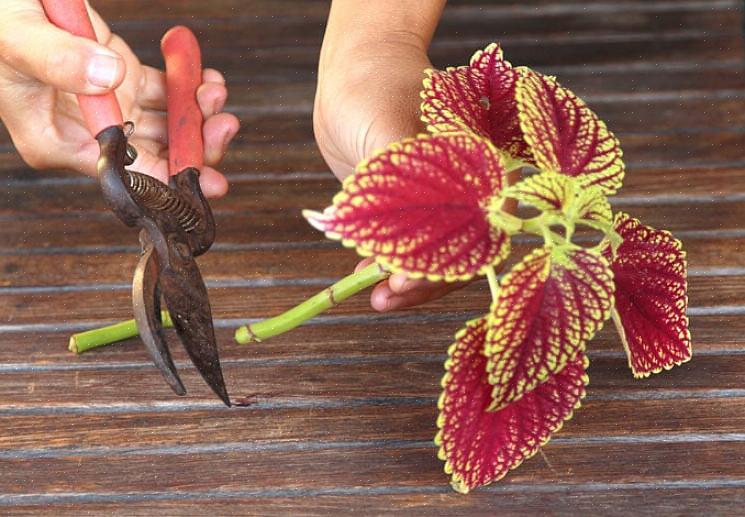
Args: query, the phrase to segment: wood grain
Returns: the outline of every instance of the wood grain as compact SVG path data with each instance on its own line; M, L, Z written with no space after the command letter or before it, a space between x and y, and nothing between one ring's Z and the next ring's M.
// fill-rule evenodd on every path
M8 494L20 494L26 484L32 482L36 490L43 492L74 491L116 493L162 491L174 493L213 490L231 491L245 489L248 485L254 490L271 490L281 487L315 490L392 487L401 488L442 484L446 479L432 445L397 448L356 447L344 453L354 461L338 463L339 451L334 449L274 451L264 451L260 454L239 451L167 455L132 454L123 456L93 455L75 455L68 457L11 459L4 462L7 467L0 472L0 484L17 487ZM668 482L688 479L691 464L695 464L700 480L744 481L740 464L727 459L743 456L745 443L713 440L702 443L672 443L661 447L658 443L633 445L623 444L549 444L543 456L532 457L501 485L562 482L568 485L586 483L653 483L664 477ZM603 464L587 460L602 454ZM204 475L216 471L224 475Z
M0 433L0 445L3 451L12 450L20 456L71 456L81 452L80 444L101 454L126 455L134 450L145 451L178 447L207 448L214 444L252 444L259 446L289 449L305 440L319 443L328 442L331 447L340 442L422 442L431 440L435 431L436 407L427 399L397 407L382 407L372 402L346 407L265 408L258 399L255 406L231 410L209 409L160 412L152 410L99 414L72 411L53 416L25 415L20 411L6 413ZM714 434L739 433L745 423L745 397L727 398L676 398L674 403L664 400L621 401L615 400L588 400L557 437L554 442L613 441L629 436L625 416L634 412L634 431L640 442L667 435L671 441L689 434ZM722 413L738 415L723 425L718 419ZM356 418L348 418L353 409Z
M286 405L311 399L329 404L355 404L362 400L382 399L393 405L417 397L430 397L433 402L440 392L440 382L443 372L443 354L437 356L408 358L384 357L368 361L327 360L318 364L313 362L267 363L244 361L229 362L222 367L231 393L235 399ZM49 401L61 408L89 404L114 406L123 401L143 405L159 403L178 404L171 391L154 368L138 365L122 368L112 368L105 365L92 365L87 368L60 369L49 371L21 368L4 371L0 394L0 408L19 408L48 407ZM589 372L592 382L591 396L606 399L678 398L696 396L716 396L717 390L737 390L745 373L745 356L735 354L728 357L717 355L704 355L665 374L635 381L629 370L626 358L620 355L593 357ZM189 392L188 402L218 404L209 389L191 368L181 367L181 376Z
M456 332L469 317L476 317L484 309L477 309L470 313L454 311L443 313L436 320L424 309L396 314L376 315L367 310L351 321L340 319L322 324L311 324L297 329L291 333L273 338L260 346L239 346L233 340L235 322L217 328L217 337L222 360L228 362L301 363L329 361L340 357L348 362L398 358L402 361L424 357L443 357ZM50 371L57 369L84 369L97 366L122 369L150 366L150 361L140 341L136 338L78 356L72 355L67 348L70 330L62 328L9 332L3 333L3 345L0 349L0 359L6 370L15 369ZM691 330L695 345L695 355L738 353L742 352L741 337L745 329L745 319L740 315L691 315ZM593 356L623 357L622 347L614 326L608 323L589 344L588 348ZM168 332L173 358L183 364L188 363L185 353L175 340L175 334ZM412 340L409 334L419 332L424 325L429 331L427 340Z
M339 278L349 273L360 259L353 251L325 247L293 247L257 248L250 246L211 250L199 260L200 268L205 278L210 281L240 281L244 279L295 279L308 277L308 271L312 271L312 277ZM89 286L96 284L129 284L138 257L134 249L123 252L113 249L98 255L95 249L83 249L76 253L64 249L59 253L41 254L33 256L19 255L0 255L0 287ZM709 271L721 268L738 268L743 266L743 251L745 247L745 238L739 233L718 235L712 230L684 237L690 265L704 271ZM535 240L532 244L512 243L513 255L520 256L537 245ZM313 268L307 267L310 259Z
M4 317L11 327L15 325L21 326L44 320L47 325L80 323L89 325L93 322L126 319L131 319L131 290L125 288L58 292L17 292L3 297ZM280 313L324 288L329 281L321 279L308 286L280 285L272 287L245 286L218 287L210 289L210 299L214 317L220 319L233 319L264 318ZM745 275L729 276L696 276L689 278L689 305L694 309L738 306L745 287ZM422 313L433 315L458 313L456 308L468 313L487 313L491 298L486 282L480 281L451 294L445 299L436 300L427 304ZM350 315L369 314L368 297L362 293L328 312L329 315ZM315 267L313 262L305 262L311 268Z
M268 515L290 515L325 516L352 513L361 516L400 515L415 517L466 515L489 517L494 515L522 517L527 514L558 515L588 514L624 517L629 511L641 515L647 515L658 508L670 515L687 515L704 500L711 515L738 515L745 493L745 489L733 484L734 488L721 487L714 484L709 488L673 483L658 484L653 492L642 485L615 483L604 486L565 486L561 484L518 486L498 490L488 489L463 497L450 493L444 493L440 486L422 487L420 493L395 494L379 493L369 490L362 490L350 496L288 491L284 497L257 497L249 490L237 494L214 493L195 494L182 500L173 500L128 503L112 502L57 504L50 506L6 506L7 515L52 515L56 517L77 516L82 512L98 515L148 517L153 515L188 516L202 516L204 511L223 516ZM114 496L107 500L120 500Z
M4 515L475 515L690 515L705 507L710 515L737 515L745 502L745 353L745 226L745 160L741 152L745 125L745 84L741 1L601 0L584 3L558 0L451 0L430 50L435 67L465 63L473 51L491 41L502 41L509 60L553 74L583 97L621 138L628 170L623 191L613 201L615 207L681 237L688 251L694 361L646 380L634 380L614 327L609 322L589 345L591 383L583 407L545 449L499 483L465 497L452 493L432 443L445 352L462 322L487 310L488 287L481 281L423 307L394 314L373 313L363 293L314 323L260 345L238 346L231 336L241 320L275 314L352 270L357 254L327 241L301 220L300 209L324 207L339 187L314 144L311 119L318 56L329 0L220 0L212 1L94 0L94 5L148 64L160 65L156 42L169 25L186 22L201 36L206 64L224 70L232 94L227 108L242 118L242 129L222 166L232 181L230 196L213 203L219 230L217 246L199 261L210 290L226 378L237 409L221 408L177 345L172 350L190 395L179 399L167 388L137 339L75 357L66 350L69 332L131 315L128 289L137 255L136 236L106 212L94 181L60 171L36 172L25 166L0 125L0 512ZM523 254L538 241L515 241L514 254Z

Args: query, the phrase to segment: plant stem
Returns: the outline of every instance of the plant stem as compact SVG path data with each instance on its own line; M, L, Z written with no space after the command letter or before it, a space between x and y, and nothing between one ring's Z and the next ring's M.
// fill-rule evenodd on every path
M490 267L486 270L486 274L493 302L496 302L499 290L499 285L496 273L494 267Z
M235 334L235 339L238 343L243 344L262 341L295 328L313 317L334 306L351 296L387 278L390 275L377 264L373 263L365 268L343 279L313 296L295 307L278 316L249 325L240 327Z
M81 354L91 349L107 345L130 338L134 337L138 335L138 331L135 320L132 319L104 327L87 331L72 335L69 342L69 350L74 353ZM170 328L173 326L169 313L162 310L161 315L163 327Z

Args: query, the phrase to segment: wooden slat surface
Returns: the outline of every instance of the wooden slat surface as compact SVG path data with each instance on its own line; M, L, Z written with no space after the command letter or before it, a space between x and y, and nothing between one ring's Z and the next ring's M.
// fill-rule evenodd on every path
M128 288L137 250L135 235L105 211L94 181L59 171L33 172L18 157L4 128L0 131L0 514L71 515L496 515L700 515L739 515L745 503L745 74L740 0L599 0L584 2L553 0L451 0L431 48L436 66L462 64L475 48L500 39L510 60L553 74L584 97L620 136L629 168L623 191L611 202L651 225L669 229L684 240L690 263L690 313L695 355L693 362L647 380L633 380L612 324L603 329L590 345L590 391L584 406L543 451L497 484L464 497L451 492L432 442L443 356L457 328L488 307L488 287L480 281L424 307L388 315L372 314L364 294L329 312L313 324L263 344L240 347L231 338L239 322L275 314L347 273L357 261L356 254L324 239L301 220L300 209L324 207L338 187L313 143L311 117L316 65L328 7L327 0L229 0L168 2L137 0L100 0L92 2L148 63L159 64L155 43L165 28L177 22L193 25L204 43L206 64L225 70L232 91L228 108L242 119L242 129L223 166L232 183L230 196L214 203L219 232L217 246L199 261L210 290L226 377L237 408L223 409L176 346L173 353L190 394L178 399L167 388L136 339L75 358L66 349L69 332L131 316ZM522 239L513 245L517 255L536 243Z

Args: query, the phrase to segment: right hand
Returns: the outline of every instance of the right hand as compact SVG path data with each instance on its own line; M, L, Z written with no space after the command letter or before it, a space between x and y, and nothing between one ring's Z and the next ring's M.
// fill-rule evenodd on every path
M74 94L95 95L115 90L125 119L135 123L135 132L131 140L138 152L138 158L131 168L166 181L168 177L165 75L162 71L142 64L123 40L112 32L97 13L89 7L89 13L100 43L77 37L57 28L48 21L39 0L3 0L0 10L0 118L5 125L21 157L32 167L38 169L68 169L95 176L99 151L97 143L84 123ZM212 197L224 195L227 190L227 180L216 168L239 127L238 118L222 111L228 96L223 75L214 70L206 69L197 96L204 118L203 128L205 165L201 170L200 183L206 195Z

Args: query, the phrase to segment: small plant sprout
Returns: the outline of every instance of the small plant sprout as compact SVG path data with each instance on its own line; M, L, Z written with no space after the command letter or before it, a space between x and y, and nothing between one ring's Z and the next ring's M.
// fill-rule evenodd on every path
M321 212L307 211L303 214L314 227L366 257L374 257L375 262L280 316L237 329L236 340L241 343L261 341L286 331L394 272L445 283L487 277L493 300L483 316L465 323L447 352L435 441L454 489L463 493L498 480L537 452L579 407L588 383L586 345L610 317L615 322L634 377L643 377L691 359L691 342L688 328L685 253L670 233L653 229L623 213L613 213L607 198L620 190L625 170L619 141L583 101L552 78L505 61L500 47L494 43L473 56L470 65L425 73L421 112L428 133L394 143L358 165L328 208ZM540 243L499 279L496 272L505 267L514 236L527 234ZM523 218L506 209L516 200L533 211Z

